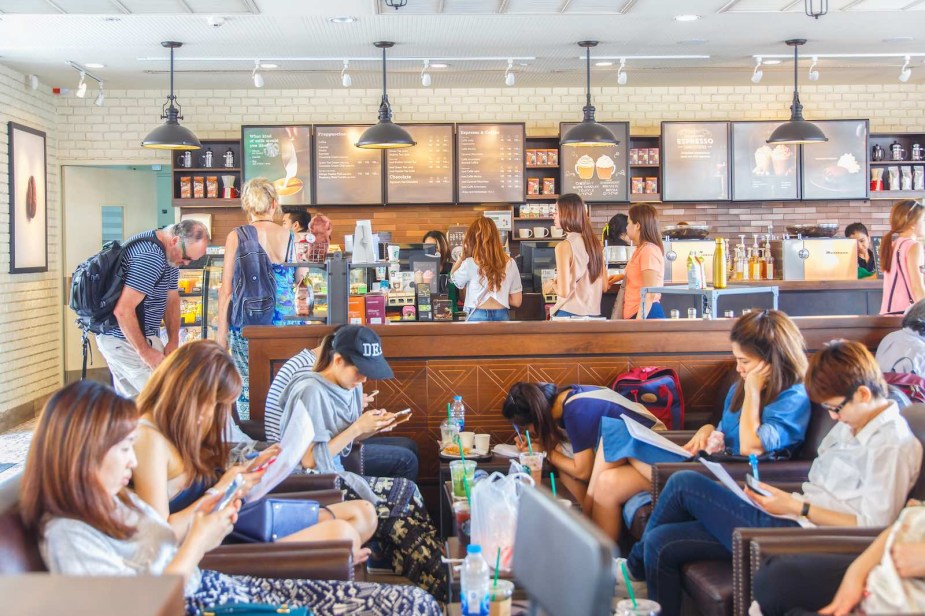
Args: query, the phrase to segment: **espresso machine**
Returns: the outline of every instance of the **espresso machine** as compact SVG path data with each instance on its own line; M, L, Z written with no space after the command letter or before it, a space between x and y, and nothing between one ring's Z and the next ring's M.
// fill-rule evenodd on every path
M797 281L857 280L857 241L850 238L798 238L781 240L781 260L784 280Z
M690 253L696 252L704 258L704 272L706 285L712 285L713 259L716 244L715 240L701 239L671 239L667 237L663 239L665 254L665 284L687 283L687 260Z

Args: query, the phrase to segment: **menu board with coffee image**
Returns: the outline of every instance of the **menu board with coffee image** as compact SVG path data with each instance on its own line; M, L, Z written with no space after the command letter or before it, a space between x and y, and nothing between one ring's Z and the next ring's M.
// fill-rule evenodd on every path
M830 121L813 121L828 138L827 142L804 144L802 148L802 195L804 200L825 199L866 199L869 195L868 158L868 120L832 120Z
M525 137L524 123L503 123L499 124L457 124L457 182L459 203L522 203L524 199L525 155L524 151Z
M244 183L253 178L262 177L272 181L276 189L280 205L311 205L311 129L310 125L284 126L246 125L242 127L242 170Z
M794 200L799 198L799 184L798 169L799 147L793 144L768 144L767 140L781 122L732 122L732 149L733 153L732 176L732 199L738 201L777 200Z
M454 202L454 128L452 124L429 125L402 124L417 144L411 148L390 149L386 151L386 201L390 203L411 204L416 203L439 204L448 204Z
M618 145L586 146L575 147L565 146L560 148L560 164L562 179L562 193L575 193L581 196L585 202L611 202L628 200L628 161L627 152L629 133L629 124L625 122L605 122L601 123L611 130L618 141ZM560 139L576 126L576 123L560 123Z
M662 193L663 201L676 201L729 200L728 139L729 127L727 122L662 122L662 164L663 184Z
M379 204L383 203L382 178L382 162L383 156L381 150L356 148L355 144L368 126L355 126L315 125L315 181L316 203L320 205L364 205Z

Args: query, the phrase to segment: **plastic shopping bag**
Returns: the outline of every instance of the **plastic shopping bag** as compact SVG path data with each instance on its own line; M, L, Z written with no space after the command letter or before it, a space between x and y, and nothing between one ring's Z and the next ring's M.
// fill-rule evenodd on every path
M529 474L517 473L506 475L496 472L475 484L471 493L471 543L480 545L484 556L489 565L494 568L499 548L500 552L500 570L511 571L516 526L518 502L524 486L533 486L534 482Z

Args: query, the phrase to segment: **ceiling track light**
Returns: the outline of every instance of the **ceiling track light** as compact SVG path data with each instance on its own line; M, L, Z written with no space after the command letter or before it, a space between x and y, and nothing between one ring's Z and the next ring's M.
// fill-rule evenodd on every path
M255 60L255 66L252 72L252 77L255 88L263 88L265 84L264 78L260 72L260 60Z
M626 62L625 58L620 58L620 65L617 72L617 84L621 86L626 85L628 80L628 76L625 70Z
M392 112L387 93L387 68L386 51L395 44L387 41L380 41L373 44L382 51L382 64L383 92L379 109L379 123L365 130L355 144L357 148L372 149L387 149L411 147L417 144L406 130L392 121Z
M28 82L32 90L37 90L39 86L39 77L33 74L28 75Z
M514 86L516 82L516 78L513 69L513 59L508 59L508 63L507 68L505 74L505 85L509 87Z
M95 101L95 105L101 107L103 106L105 98L103 82L99 82L99 89L98 94Z
M86 94L87 87L86 80L86 76L84 71L81 71L79 83L77 88L74 94L79 98L84 98Z
M344 88L349 88L352 84L352 80L351 75L347 72L349 67L349 60L345 59L343 62L343 68L341 72L341 83Z
M817 0L804 0L804 4L805 14L816 19L828 13L828 0L818 0L818 7L817 4Z
M583 146L616 145L620 143L609 128L595 121L595 108L591 103L591 68L590 49L599 43L595 41L582 41L577 44L586 50L586 104L583 109L583 118L582 122L570 129L562 139L559 145L570 146Z
M386 6L393 8L397 10L405 6L406 6L408 0L384 0Z
M899 73L898 78L900 82L904 83L908 82L911 76L911 72L912 70L910 66L911 57L907 55L904 59L904 63Z
M818 62L818 57L813 55L811 65L808 72L808 79L811 81L818 81L820 76L818 70L816 70L816 66Z
M430 65L428 60L424 60L424 61L420 76L421 80L422 87L430 87L432 84L432 76L427 71Z
M148 134L142 142L142 147L157 149L177 150L182 149L202 149L202 144L193 132L179 124L179 120L183 119L181 112L181 106L176 101L176 97L174 93L174 50L182 46L181 42L166 41L161 43L163 47L170 49L170 92L162 109L161 119L166 121Z
M806 144L824 142L829 141L818 126L805 120L802 113L803 107L799 99L798 90L798 48L806 43L806 39L791 39L785 43L794 48L794 92L791 108L791 116L789 121L782 124L775 129L767 140L768 144Z
M756 64L753 71L751 78L752 83L757 84L762 80L763 75L763 71L761 68L763 61L762 57L758 56L756 59Z

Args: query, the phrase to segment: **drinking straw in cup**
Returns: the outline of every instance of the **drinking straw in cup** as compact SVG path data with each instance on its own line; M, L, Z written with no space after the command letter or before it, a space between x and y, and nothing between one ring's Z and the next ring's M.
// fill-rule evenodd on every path
M557 498L556 484L554 474L553 472L550 472L550 476L551 490L554 497Z
M638 603L632 586L629 574L627 570L625 562L621 562L621 572L624 579L625 584L633 604L634 609L638 607Z

